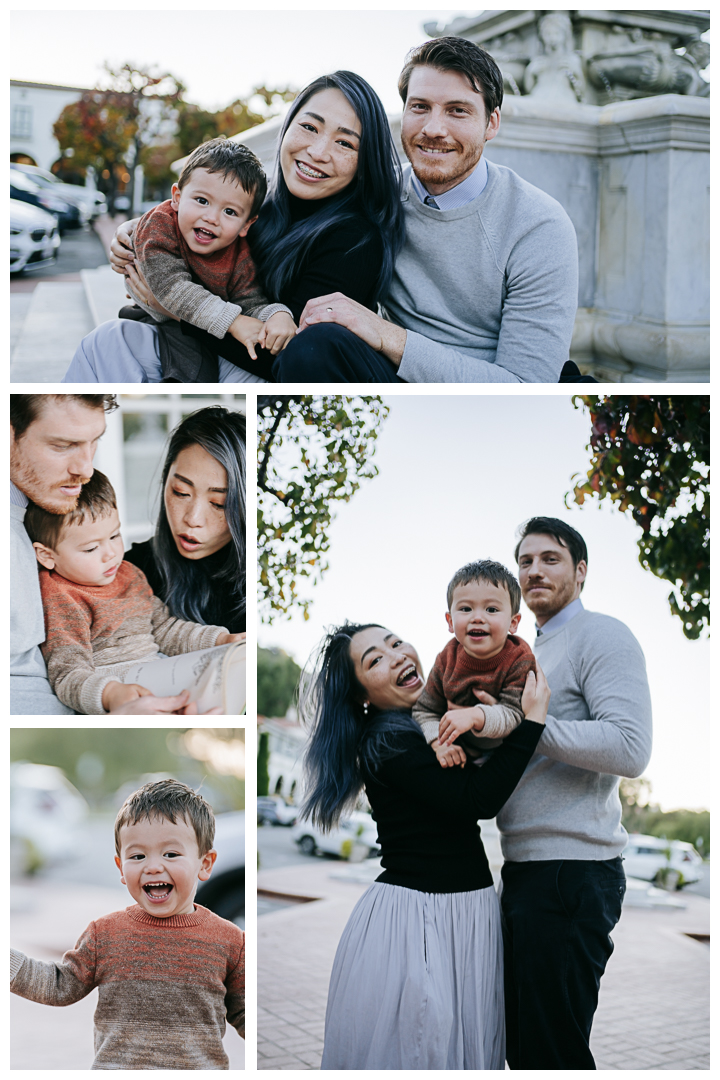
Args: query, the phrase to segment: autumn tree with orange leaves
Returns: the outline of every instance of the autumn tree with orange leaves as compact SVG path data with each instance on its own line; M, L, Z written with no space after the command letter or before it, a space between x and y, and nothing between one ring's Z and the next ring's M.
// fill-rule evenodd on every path
M609 499L618 510L630 514L642 531L638 541L640 565L673 586L668 598L671 612L682 619L684 636L695 641L709 628L710 522L709 484L710 396L609 395L604 397L577 395L572 400L576 408L588 408L592 426L589 446L591 461L585 480L580 473L572 477L576 487L566 496L582 507L586 498Z

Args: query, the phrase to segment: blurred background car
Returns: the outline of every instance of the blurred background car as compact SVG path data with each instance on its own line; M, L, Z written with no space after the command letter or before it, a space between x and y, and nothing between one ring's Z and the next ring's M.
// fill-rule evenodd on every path
M196 901L219 916L244 927L245 897L245 811L231 811L216 815L216 830L214 846L218 854L212 874L208 880L200 883L196 895Z
M67 228L78 227L82 224L78 207L50 191L45 190L30 177L24 173L11 167L10 172L10 197L34 205L51 213L57 217L60 232Z
M303 852L308 855L319 853L332 855L358 861L368 857L375 857L380 854L376 824L370 814L362 811L355 811L346 818L342 820L337 828L325 833L308 821L300 822L293 826L291 836Z
M89 812L88 803L58 767L20 761L10 764L10 814L11 862L25 873L33 873L46 863L59 860L70 854L76 846Z
M35 166L11 162L11 168L22 172L40 186L52 192L62 199L76 203L80 209L83 221L93 220L102 213L108 211L105 196L95 189L83 187L77 184L68 184L63 182L52 173Z
M39 268L51 264L55 259L61 241L55 216L27 202L10 199L10 273L19 273L28 268Z
M298 808L289 804L279 795L271 796L257 796L257 818L258 824L267 824L275 826L290 826L294 824L297 818Z
M622 854L624 869L627 876L641 880L667 884L668 870L672 876L672 883L678 888L701 881L704 875L703 860L692 844L686 842L661 838L639 834L630 834L627 846Z

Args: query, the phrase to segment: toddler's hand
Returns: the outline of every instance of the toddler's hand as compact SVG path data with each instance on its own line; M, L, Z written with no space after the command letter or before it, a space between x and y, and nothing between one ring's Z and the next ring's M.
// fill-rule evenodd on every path
M244 345L252 359L257 359L254 346L258 343L265 326L260 320L243 315L239 315L230 326L228 331L233 337Z
M246 639L246 633L222 633L216 640L215 644L216 646L239 642L244 642Z
M442 767L446 768L458 765L464 767L466 760L466 755L462 748L458 746L448 745L441 745L436 739L431 745L435 752L438 760Z
M124 684L117 681L111 681L103 688L101 699L103 707L106 712L110 712L132 701L145 696L151 696L151 692L138 684Z
M471 730L478 732L482 730L485 722L485 716L483 710L479 706L463 708L450 705L448 710L440 722L439 729L439 743L444 744L449 744L455 741L459 735Z
M297 328L291 316L286 312L280 311L271 316L264 324L264 329L261 333L258 341L259 345L269 349L274 356L284 349L297 332Z

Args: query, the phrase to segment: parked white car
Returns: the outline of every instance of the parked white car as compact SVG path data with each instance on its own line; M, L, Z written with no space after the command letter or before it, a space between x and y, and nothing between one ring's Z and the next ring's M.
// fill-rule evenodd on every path
M68 857L79 842L80 831L88 815L88 803L58 767L26 762L14 762L10 769L10 836L24 869L42 862ZM24 857L19 855L19 849L23 844L26 848Z
M104 194L95 189L75 184L65 184L54 174L38 167L15 163L11 163L11 167L23 172L32 178L37 183L51 190L60 197L70 200L83 207L83 222L96 218L99 214L107 212L107 206Z
M376 823L368 812L355 811L342 821L339 826L328 833L322 832L309 821L302 821L292 827L291 836L305 854L311 855L319 852L349 858L357 857L358 851L366 857L376 857L379 853Z
M55 259L61 241L56 216L28 203L11 198L10 203L10 272L14 273L51 264Z
M630 834L627 846L623 853L624 867L626 876L647 881L661 881L667 870L673 871L679 875L677 881L678 887L702 880L704 873L702 858L691 844L675 840L671 841L657 837L638 834ZM670 849L670 859L668 862L667 853Z

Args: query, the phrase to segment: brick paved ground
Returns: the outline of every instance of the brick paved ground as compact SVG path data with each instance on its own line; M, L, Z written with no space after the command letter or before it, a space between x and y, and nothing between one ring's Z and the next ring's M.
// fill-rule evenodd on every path
M684 932L709 933L709 899L683 894L687 907L684 911L627 907L613 935L616 947L603 982L591 1043L599 1070L681 1069L709 1069L709 947L685 936ZM321 1057L326 994L336 945L349 913L366 886L331 876L345 871L343 864L319 860L303 865L259 872L258 888L321 898L318 902L294 905L258 918L258 1067L262 1069L318 1069Z

